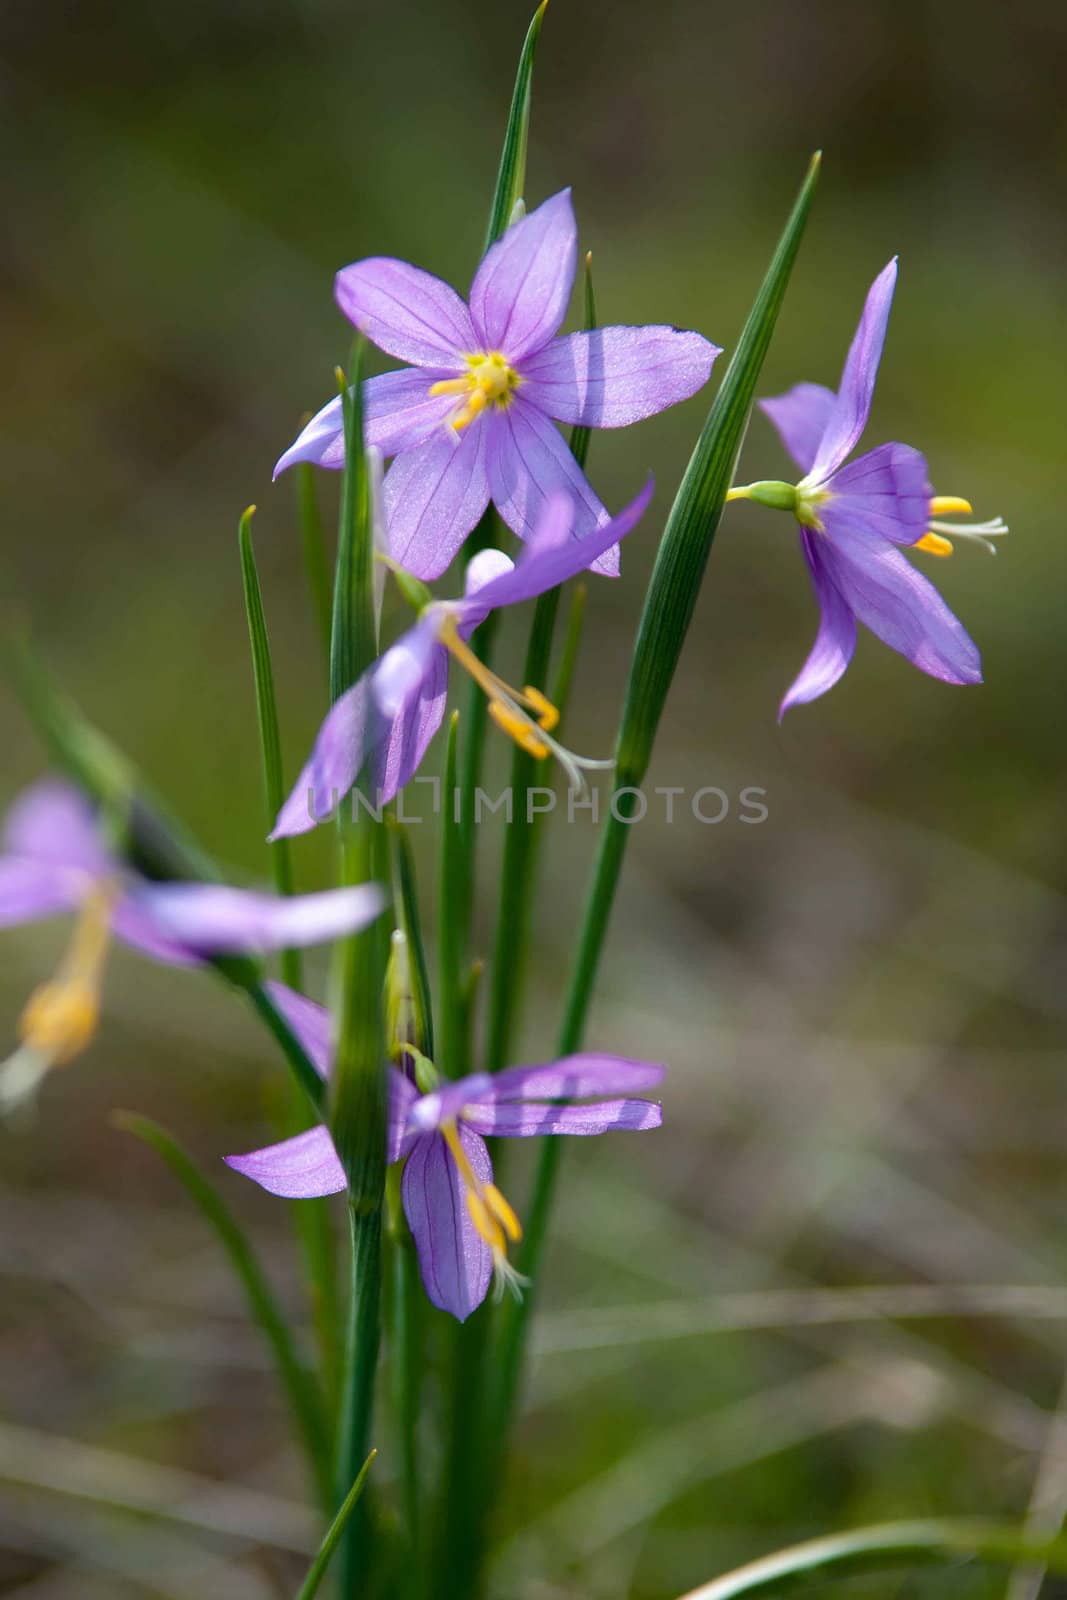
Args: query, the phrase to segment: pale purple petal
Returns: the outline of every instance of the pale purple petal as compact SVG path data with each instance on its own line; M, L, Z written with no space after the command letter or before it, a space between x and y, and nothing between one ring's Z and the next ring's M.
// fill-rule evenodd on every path
M643 327L611 326L559 337L521 362L522 397L558 421L594 428L623 427L653 415L695 394L707 381L719 349L697 333L660 325Z
M824 560L825 538L812 530L801 528L801 543L820 610L820 623L814 645L800 672L781 702L778 715L779 722L792 705L811 702L824 694L840 679L850 662L855 649L857 632L854 616L838 590Z
M636 526L648 505L655 486L651 477L644 489L626 508L597 531L586 535L584 539L558 539L558 512L571 505L567 496L554 495L546 502L544 515L552 525L552 538L538 534L532 544L526 546L517 564L486 584L478 591L477 602L486 610L523 601L547 591L592 566L603 552L612 548Z
M803 474L808 473L816 457L820 443L836 403L836 396L832 390L822 385L807 382L798 384L782 395L761 400L757 404L777 429L784 446Z
M482 1136L523 1137L546 1135L592 1136L614 1131L641 1131L659 1127L662 1122L662 1107L656 1102L629 1098L603 1101L599 1103L561 1106L543 1103L511 1102L473 1106L464 1113L464 1122Z
M341 269L335 279L335 298L342 311L374 344L392 356L420 367L457 369L457 360L476 350L477 345L469 311L453 288L424 270L392 258L373 257Z
M389 723L386 737L375 749L372 762L372 785L377 803L386 804L409 782L420 765L427 748L442 722L446 710L448 682L448 655L444 647L435 643L417 687L408 694Z
M441 1123L458 1118L469 1104L485 1098L491 1098L491 1090L494 1079L489 1074L482 1072L459 1079L442 1082L437 1089L417 1097L409 1109L408 1117L410 1130L419 1133L428 1133L439 1127Z
M110 922L111 930L115 937L150 958L170 966L187 967L199 965L206 958L202 952L194 950L162 932L153 914L150 904L145 903L136 892L123 895L114 906Z
M835 403L809 474L813 482L824 482L839 468L860 439L868 418L888 323L897 276L897 263L895 257L878 276L871 288L845 364Z
M290 446L279 458L274 468L273 479L295 464L303 462L334 469L342 468L344 457L344 437L341 396L337 395L318 411L304 427Z
M70 785L54 779L45 779L24 790L12 804L5 819L3 835L3 853L28 857L77 868L98 876L105 876L118 871L117 864L104 845L96 813L81 793Z
M415 448L444 427L450 414L456 407L456 395L430 396L429 389L435 382L456 376L456 369L431 371L420 368L406 368L368 379L364 386L363 414L365 443L378 449L384 457L390 457Z
M835 543L824 548L824 561L837 588L858 619L884 642L929 675L954 684L974 684L982 681L980 655L977 646L930 582L913 568L899 548L867 533L855 531L846 544Z
M463 1322L485 1297L492 1275L492 1254L474 1226L467 1207L463 1182L441 1135L433 1133L416 1139L401 1177L403 1207L415 1241L424 1286L430 1302ZM460 1128L459 1137L475 1175L483 1182L492 1181L492 1167L485 1144L476 1133Z
M270 1193L286 1198L301 1199L331 1195L343 1191L348 1181L326 1126L318 1125L282 1142L241 1155L231 1155L223 1158L229 1167L254 1181Z
M610 515L597 497L560 433L547 417L519 396L504 410L483 418L489 431L488 470L492 498L503 519L521 539L533 536L549 496L567 493L574 503L572 533L575 540L582 540L607 524ZM620 556L614 543L593 562L591 570L605 576L618 576Z
M920 452L905 444L891 443L876 448L844 466L829 482L830 498L816 511L829 537L836 544L846 543L857 530L898 544L911 545L923 537L929 524L932 491L926 461Z
M45 918L73 909L93 887L95 878L81 871L58 863L25 857L0 857L0 927L8 927Z
M458 437L450 428L397 458L384 478L384 503L391 556L405 568L424 580L436 579L445 571L487 507L490 492L486 469L486 424L493 419L483 417L466 428Z
M143 884L126 895L126 902L144 911L162 938L199 955L235 953L261 954L288 947L299 947L327 941L360 930L380 915L386 901L379 886L371 884L287 897L242 890L220 885L191 883Z
M655 1087L662 1081L665 1069L661 1064L604 1054L580 1053L549 1063L511 1068L491 1076L483 1087L477 1079L466 1080L473 1086L467 1097L467 1104L485 1104L506 1101L612 1098L633 1095Z
M301 771L280 811L270 836L271 840L305 833L331 816L355 784L371 747L374 713L370 697L371 668L334 703L320 727L311 755Z
M265 985L271 999L320 1077L327 1078L332 1068L333 1054L330 1013L327 1008L276 980L268 980Z
M553 197L508 229L502 238L489 249L475 275L470 294L471 313L482 349L503 354L513 364L546 344L556 334L564 318L573 285L577 254L577 230L569 188Z
M391 1065L388 1070L389 1096L387 1131L387 1163L392 1164L407 1154L414 1140L418 1135L408 1131L408 1121L411 1108L418 1097L418 1092L413 1082L405 1074Z

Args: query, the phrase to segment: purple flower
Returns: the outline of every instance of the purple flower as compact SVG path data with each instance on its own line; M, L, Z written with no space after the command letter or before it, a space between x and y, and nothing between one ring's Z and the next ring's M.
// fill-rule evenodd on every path
M365 441L395 460L385 479L384 498L392 557L424 580L442 575L492 499L505 522L521 539L531 537L547 496L563 491L574 501L573 536L580 539L606 525L608 516L553 422L608 428L626 426L691 396L706 382L719 349L697 334L666 326L610 327L557 337L569 302L576 265L576 226L569 190L564 190L517 223L488 251L475 276L468 305L443 281L402 261L373 257L340 270L336 282L336 301L355 326L384 351L413 365L369 380L364 387ZM279 460L274 476L297 461L340 468L344 452L340 398L320 410ZM596 570L613 576L618 570L618 553L609 547L599 555Z
M653 486L653 481L616 517L580 541L571 538L573 505L566 494L552 495L542 506L536 531L516 563L494 548L480 552L467 567L465 598L426 604L414 626L389 648L333 706L323 722L310 757L277 818L272 838L303 833L327 818L367 768L380 805L388 802L412 778L445 713L450 658L467 671L489 697L489 712L498 725L534 757L556 756L576 788L583 787L582 769L613 765L576 756L551 737L559 714L537 688L512 689L485 666L468 646L469 635L492 610L536 597L588 568L604 551L631 532L649 503Z
M494 1276L499 1290L522 1283L507 1259L507 1246L521 1239L521 1226L512 1208L495 1185L485 1136L584 1135L659 1127L662 1117L659 1104L632 1097L658 1085L664 1073L661 1065L606 1055L580 1054L554 1062L442 1082L423 1094L401 1071L391 1067L387 1159L405 1161L401 1187L403 1207L415 1241L427 1295L434 1304L463 1321L483 1301ZM251 1153L226 1157L227 1164L275 1195L305 1199L340 1192L347 1182L327 1129L321 1125L283 1142ZM326 1075L330 1058L328 1012L278 984L270 984L272 996L319 1071ZM432 1065L419 1057L420 1071L433 1075Z
M853 657L859 621L924 672L956 685L982 681L978 647L929 581L914 570L899 548L908 545L942 556L952 553L947 534L983 541L1006 530L1001 520L961 527L930 520L941 514L971 511L969 503L954 497L933 497L925 458L914 448L898 443L885 444L846 464L864 430L870 409L897 276L895 258L874 281L846 361L838 392L805 382L779 397L759 402L805 476L795 488L770 484L731 491L731 498L750 497L793 509L801 525L800 540L822 616L814 648L780 705L779 719L790 706L819 698L839 680Z
M378 886L368 885L286 898L207 883L151 882L127 868L110 850L96 815L79 792L58 781L44 781L23 792L7 815L0 854L0 927L12 926L67 912L79 913L74 934L55 978L34 991L20 1021L22 1045L0 1075L0 1109L27 1097L50 1067L70 1060L86 1047L96 1031L104 963L112 935L155 959L174 965L193 965L215 955L264 953L286 947L312 945L359 929L379 915L386 902Z

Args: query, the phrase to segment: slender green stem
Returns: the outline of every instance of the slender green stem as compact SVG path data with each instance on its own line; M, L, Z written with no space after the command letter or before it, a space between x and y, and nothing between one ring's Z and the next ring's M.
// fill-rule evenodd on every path
M443 777L443 798L440 873L438 901L439 1015L437 1064L446 1076L459 1077L466 1071L466 1023L465 968L468 928L469 861L461 816L457 820L457 756L459 713L453 713L448 728Z
M330 1458L330 1434L321 1391L299 1356L288 1325L253 1248L224 1201L173 1137L153 1120L129 1113L117 1113L113 1119L116 1126L130 1133L155 1150L178 1179L215 1232L244 1291L252 1315L267 1340L300 1437L306 1450L320 1503L329 1512L334 1500Z
M391 1375L404 1520L409 1548L404 1587L407 1594L414 1600L420 1589L421 1542L420 1472L418 1442L423 1351L423 1300L414 1245L404 1223L399 1223L391 1254L392 1269L391 1296Z
M320 638L327 668L330 658L332 598L332 587L323 524L318 505L315 484L315 468L309 463L298 463L294 469L303 556L317 632Z
M351 1485L330 1527L298 1593L297 1600L313 1600L319 1589L333 1555L349 1520L362 1495L369 1470L378 1451L372 1449L367 1456L355 1480Z

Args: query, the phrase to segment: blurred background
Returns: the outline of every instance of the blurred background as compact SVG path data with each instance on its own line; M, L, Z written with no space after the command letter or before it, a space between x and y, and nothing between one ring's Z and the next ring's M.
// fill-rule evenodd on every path
M788 519L755 507L732 507L721 528L647 783L725 790L730 814L713 826L655 800L634 836L588 1041L670 1063L663 1134L569 1149L515 1471L502 1519L493 1593L523 1600L664 1600L753 1555L819 1532L883 1518L954 1513L1058 1520L1067 1501L1067 1425L1058 1413L1067 1349L1063 632L1067 553L1061 522L1066 9L1052 0L812 0L552 2L538 54L527 194L530 205L571 183L603 320L693 325L731 350L812 148L825 149L824 177L761 389L836 380L869 280L898 251L902 276L867 445L899 437L925 450L936 486L1013 525L996 560L970 547L927 568L984 650L986 686L958 691L924 677L865 635L844 682L777 728L775 706L812 643L815 609ZM3 609L239 881L266 876L258 751L235 533L250 500L292 775L323 712L323 672L300 560L291 481L270 487L271 463L331 387L351 334L330 299L334 269L367 253L399 254L465 287L477 261L527 5L516 0L261 0L5 2L0 17ZM103 1028L89 1055L46 1085L35 1126L0 1130L0 1593L32 1599L289 1595L315 1523L265 1358L211 1237L154 1158L108 1124L113 1107L134 1107L168 1124L218 1178L301 1316L288 1209L221 1169L218 1156L262 1141L284 1074L242 1006L206 977L168 972L115 950ZM660 489L616 584L593 581L569 733L577 750L609 753L637 615L663 517L725 360L706 393L631 432L593 436L589 475L614 508L655 468ZM557 818L548 833L522 1057L549 1049L595 830ZM30 988L53 969L66 930L54 926L3 935L0 1053ZM842 1580L846 1595L975 1597L1005 1593L1005 1575L961 1566ZM5 802L40 770L40 751L11 699L1 700ZM500 837L482 829L478 946L489 951ZM749 432L741 479L782 474L786 458L760 417ZM328 844L316 836L296 852L303 886L326 881ZM740 822L743 787L765 789L763 824ZM504 665L520 660L527 618L510 620ZM431 913L430 827L414 828ZM496 742L491 775L505 782L508 753Z

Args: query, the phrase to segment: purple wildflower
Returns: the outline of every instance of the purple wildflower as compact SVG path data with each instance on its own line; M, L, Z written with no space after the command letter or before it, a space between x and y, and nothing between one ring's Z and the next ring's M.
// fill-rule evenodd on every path
M553 495L544 502L535 533L516 563L494 548L480 552L468 565L464 599L426 604L415 624L329 709L309 758L279 814L272 838L307 832L335 809L369 764L380 805L388 802L411 779L445 713L450 658L465 669L489 697L489 712L500 727L536 758L554 755L565 768L573 786L582 788L582 769L613 765L576 756L551 737L559 713L537 688L512 689L485 666L468 646L469 634L495 609L534 598L588 568L604 551L632 531L649 503L653 481L617 516L580 541L571 538L573 506L567 495Z
M0 927L16 925L67 912L79 913L75 931L55 978L34 991L20 1021L22 1045L0 1074L0 1109L30 1096L49 1067L70 1061L88 1045L96 1031L103 971L111 935L158 960L187 967L216 955L266 953L280 948L315 944L359 929L381 914L385 897L374 884L299 896L281 897L207 883L151 882L132 871L110 851L94 811L79 792L63 783L48 779L23 792L7 814L0 857Z
M517 223L487 252L474 278L468 307L449 285L412 265L388 258L371 258L341 269L336 278L336 301L357 328L387 353L414 365L368 380L364 392L365 439L385 456L396 458L385 479L384 502L392 557L423 580L442 575L491 500L519 538L531 537L547 497L563 490L574 501L573 537L581 539L607 524L608 517L553 421L602 428L624 427L691 396L706 382L719 350L700 335L666 326L609 327L557 337L570 298L576 263L576 225L569 190L564 190ZM343 465L343 430L339 397L320 410L280 459L274 475L300 460L335 468ZM608 547L593 569L612 576L618 572L618 552Z
M913 569L899 547L908 545L938 555L951 554L950 534L985 543L1006 530L1002 521L956 526L930 519L972 509L965 499L934 497L924 456L902 443L887 443L845 464L864 431L870 409L897 276L895 258L874 281L846 361L838 393L813 383L800 383L786 394L759 402L805 476L793 491L782 485L783 497L766 502L791 505L801 525L800 539L822 617L813 650L780 705L779 718L794 704L812 701L830 689L845 672L855 648L858 620L924 672L956 685L982 681L978 647L929 581ZM759 485L730 492L732 498L760 498Z
M521 1239L521 1226L512 1208L494 1184L486 1136L595 1135L615 1130L641 1131L661 1125L660 1104L632 1097L658 1085L665 1070L658 1064L599 1054L580 1054L549 1063L441 1082L424 1094L400 1071L391 1067L387 1159L405 1161L401 1189L404 1210L415 1241L426 1292L432 1303L463 1321L483 1301L494 1276L498 1289L519 1287L521 1281L508 1261L507 1246ZM346 1187L345 1175L327 1129L321 1125L280 1143L248 1154L225 1157L227 1164L274 1194L292 1199L337 1194ZM319 1071L326 1075L330 1059L329 1016L324 1009L278 984L270 984L273 997ZM420 1070L432 1074L432 1066L420 1057Z

